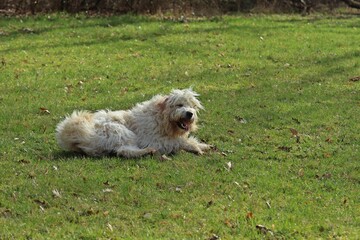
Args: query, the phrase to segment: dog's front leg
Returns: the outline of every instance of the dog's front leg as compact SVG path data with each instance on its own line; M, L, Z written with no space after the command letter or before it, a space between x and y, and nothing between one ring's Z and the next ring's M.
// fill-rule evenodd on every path
M196 153L202 155L203 153L203 151L210 149L210 145L202 143L200 143L197 139L193 137L185 138L181 145L181 147L182 149L187 151Z
M129 158L135 158L143 156L147 154L153 154L157 151L155 149L151 148L147 148L141 149L135 146L123 146L118 149L116 149L116 152L118 156L123 156Z

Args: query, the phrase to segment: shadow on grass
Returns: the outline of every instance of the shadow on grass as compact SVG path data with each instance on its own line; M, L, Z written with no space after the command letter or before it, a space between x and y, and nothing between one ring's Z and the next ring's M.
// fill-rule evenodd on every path
M70 161L74 159L84 159L89 157L85 155L85 154L73 152L69 152L60 150L53 152L51 160L54 161L61 161L65 160L66 161ZM94 159L96 159L95 157Z
M143 157L137 158L127 158L119 156L118 156L114 153L107 154L102 156L95 157L93 156L89 156L83 153L73 152L59 150L55 152L52 155L51 161L71 161L75 160L92 161L100 161L104 159L111 160L117 160L123 162L132 162L136 163L137 161L149 158L149 155ZM154 159L157 157L155 156L151 156L150 158Z

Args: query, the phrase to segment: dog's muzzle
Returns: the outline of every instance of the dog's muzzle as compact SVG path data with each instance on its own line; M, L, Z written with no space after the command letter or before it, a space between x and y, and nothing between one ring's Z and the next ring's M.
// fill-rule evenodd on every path
M193 121L193 116L195 115L191 112L187 111L185 114L185 117L181 118L177 123L177 126L185 131L189 131L191 125Z

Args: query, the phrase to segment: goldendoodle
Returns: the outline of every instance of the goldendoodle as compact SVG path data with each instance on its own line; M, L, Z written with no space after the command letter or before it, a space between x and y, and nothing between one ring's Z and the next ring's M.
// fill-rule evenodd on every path
M158 152L162 154L167 154L174 153L182 149L191 152L203 155L203 151L211 147L205 143L201 143L194 137L188 135L197 129L198 111L203 108L200 102L196 97L200 96L191 89L185 89L183 90L173 90L168 96L157 95L147 101L138 104L130 110L111 111L107 110L102 110L92 113L85 111L75 111L69 116L57 125L56 132L56 137L59 144L62 148L69 151L82 152L91 156L100 156L112 153L129 158L139 157L148 154Z

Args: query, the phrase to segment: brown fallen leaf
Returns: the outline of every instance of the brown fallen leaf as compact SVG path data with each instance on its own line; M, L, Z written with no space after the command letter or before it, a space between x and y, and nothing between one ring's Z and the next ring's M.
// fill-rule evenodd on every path
M274 234L271 230L266 227L262 225L256 225L256 229L258 229L261 233L265 234L265 235L269 233L270 235L274 235Z
M296 129L292 128L289 129L294 137L298 136L298 131Z
M207 239L210 240L219 240L220 238L218 235L214 234L209 238Z
M8 218L12 216L13 214L11 210L9 209L0 209L0 216L5 217L3 218Z
M246 215L246 219L252 219L254 216L252 212L248 212Z
M351 77L349 80L353 82L355 82L360 81L360 76L354 76L356 77Z
M94 210L91 206L89 209L82 213L84 214L81 215L87 216L94 215L99 213L99 210Z
M224 223L227 227L232 228L236 227L235 226L235 225L231 220L227 219L225 219Z
M322 179L329 179L333 176L332 175L331 173L325 173L321 175L317 174L315 176L316 178L321 180Z
M211 201L207 202L206 207L208 208L214 204L214 201L213 200L209 200Z
M43 107L38 108L40 109L41 113L46 114L50 114L50 111L47 109Z
M290 152L292 148L290 147L285 146L282 146L278 147L278 149L286 152Z
M244 124L248 123L247 122L247 120L242 117L238 116L235 116L235 120L236 120L241 123Z
M32 172L29 172L28 177L32 179L33 179L37 176L36 175L34 171L30 171Z
M297 130L293 128L288 129L290 130L294 138L295 137L296 138L296 142L299 143L300 143L300 138L299 134Z
M302 123L296 118L293 118L292 116L292 119L295 123L300 124Z
M22 159L18 161L18 163L27 164L31 163L30 162L30 161L26 159Z
M38 204L40 207L44 208L48 208L49 206L49 204L44 200L34 199L34 201L33 199L34 203Z

